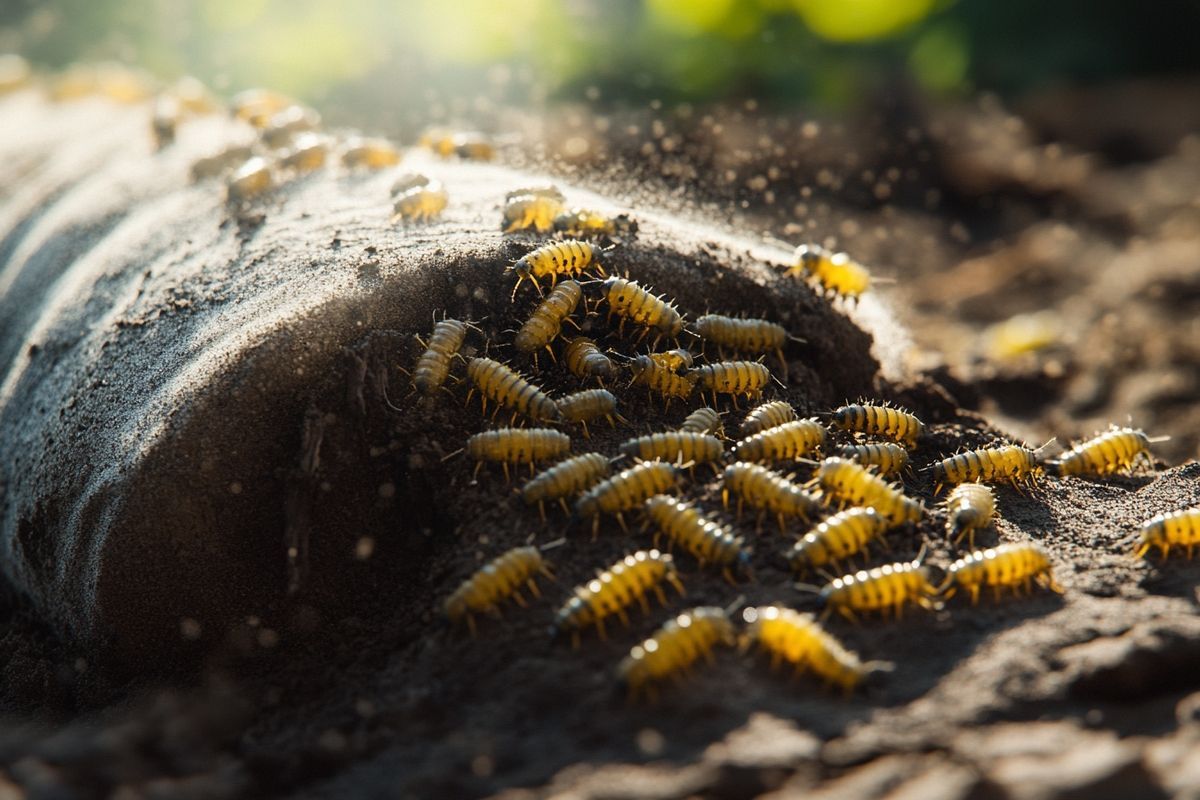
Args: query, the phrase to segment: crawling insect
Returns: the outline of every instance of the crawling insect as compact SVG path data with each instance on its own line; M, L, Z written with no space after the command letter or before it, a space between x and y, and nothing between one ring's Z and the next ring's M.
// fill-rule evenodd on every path
M394 181L390 189L390 193L393 200L398 196L403 194L413 189L423 187L429 184L432 181L427 176L417 173L407 172L399 175Z
M585 337L576 337L567 343L565 359L568 370L578 378L596 377L603 384L603 380L615 378L617 371L617 367L609 357L603 353L592 339Z
M586 437L590 438L586 423L604 417L614 428L617 421L628 424L617 412L617 398L610 392L604 389L592 389L577 392L564 396L556 401L563 420L567 422L580 423Z
M620 450L623 454L646 461L659 460L678 463L690 462L698 464L718 462L724 457L724 447L720 440L708 434L673 431L668 431L630 439L621 445Z
M505 202L507 203L518 197L525 196L535 196L549 198L561 203L565 202L565 196L558 187L552 184L518 188L505 194Z
M931 467L935 484L935 495L946 484L958 484L968 482L1007 480L1017 489L1018 481L1036 484L1036 478L1043 472L1035 451L1016 445L1004 445L997 447L979 449L963 452L934 463Z
M229 171L246 163L253 155L253 149L247 145L230 145L224 149L211 153L196 160L191 166L191 178L196 181L220 176Z
M1134 557L1143 558L1151 548L1156 547L1160 550L1163 560L1167 557L1172 546L1185 547L1190 559L1194 548L1200 541L1200 507L1163 513L1148 520L1140 527L1139 538Z
M743 434L749 436L797 419L797 415L794 408L787 401L770 401L756 407L749 412L743 422L741 428Z
M975 531L988 525L991 521L995 511L995 495L987 485L975 483L964 483L957 486L948 497L946 504L947 519L946 528L948 536L954 537L954 544L958 545L964 536L969 536L969 547L974 548Z
M833 425L842 430L882 435L903 444L910 449L914 448L925 429L924 424L912 414L889 406L855 404L841 407L834 411L831 417Z
M677 374L657 364L648 355L639 355L630 364L632 376L630 385L643 385L665 398L668 406L672 398L687 399L694 390L694 380L688 376Z
M528 253L516 261L509 269L517 275L518 279L513 291L513 298L522 281L529 279L541 295L542 291L538 282L539 278L549 277L553 286L561 275L578 276L591 266L603 275L603 269L595 259L596 251L589 243L576 240L566 240L559 242L551 242Z
M274 115L297 104L292 98L268 89L257 88L244 90L235 95L230 102L230 110L233 117L247 122L256 128L264 128Z
M489 399L503 407L509 408L536 421L557 421L562 418L556 403L544 392L506 365L485 357L477 357L468 362L467 373L474 386L471 393L478 389L483 399L484 410Z
M639 339L652 329L656 331L655 344L664 336L674 339L682 332L684 325L683 317L671 302L662 299L661 295L655 295L631 279L614 276L602 281L602 295L609 307L609 318L614 314L620 317L619 333L623 334L626 318L644 329Z
M586 453L563 461L550 467L529 480L521 490L521 497L527 505L538 504L541 517L545 519L544 503L548 500L557 500L565 512L569 512L566 502L566 498L588 489L611 474L611 465L607 457L597 453Z
M668 351L647 354L647 357L656 364L663 368L673 372L677 372L681 369L687 368L691 368L693 364L693 356L688 350L680 348Z
M795 252L796 263L785 273L791 276L809 275L825 292L835 295L855 299L870 288L871 278L868 270L854 261L846 253L832 253L822 247L815 245L801 245Z
M598 533L600 513L614 514L623 529L628 530L623 517L623 512L640 507L649 497L664 493L676 487L679 479L678 470L671 464L655 461L637 464L590 488L575 502L575 514L580 517L591 517L593 521L593 537Z
M269 148L280 148L289 145L295 136L302 133L316 130L320 127L321 117L315 110L297 104L288 107L272 115L263 128L260 135L263 143Z
M475 475L486 461L502 463L506 480L510 479L508 464L529 464L532 473L534 463L559 458L567 454L570 449L570 436L555 430L542 428L503 428L484 432L468 437L465 449L468 455L477 461Z
M271 189L275 184L275 175L270 163L260 157L252 157L234 172L227 185L227 198L230 203L234 203L247 201Z
M759 647L770 654L773 668L784 662L793 666L797 674L810 671L824 680L827 686L838 685L848 695L864 682L876 674L891 671L894 665L884 662L863 662L823 628L812 616L787 607L769 606L744 609L743 618L747 626L746 642L757 642Z
M296 137L291 147L280 157L280 165L284 168L299 174L312 172L325 166L328 154L328 146L324 138L316 134L306 133Z
M454 154L462 159L480 161L491 161L495 158L496 152L495 146L489 137L480 132L468 131L455 134L451 138L451 144Z
M726 361L706 365L692 369L689 373L703 390L712 391L714 403L718 394L728 394L733 397L735 405L738 396L744 395L749 398L756 398L760 395L771 379L770 371L761 363L750 361Z
M553 352L550 347L551 343L560 334L564 321L568 321L578 304L582 295L582 289L579 283L573 280L565 280L553 288L537 307L529 318L516 333L514 344L518 351L529 354L544 348L548 350L553 358Z
M822 460L815 472L812 483L820 487L823 497L846 505L865 506L873 508L893 526L909 523L918 523L924 515L924 506L918 501L904 495L902 491L855 462L835 457Z
M898 475L907 465L909 459L907 450L902 446L890 442L874 443L842 446L838 452L840 457L854 461L865 466L875 466L881 475L886 476Z
M580 633L594 624L601 639L606 639L604 619L615 614L627 626L628 620L625 609L637 601L648 614L649 608L645 595L654 590L662 604L667 604L661 585L665 582L671 584L681 595L685 594L672 557L656 550L631 553L587 583L577 587L571 596L558 611L551 629L552 636L571 633L573 646L578 647Z
M709 434L721 438L724 434L723 424L720 413L710 407L702 407L690 413L685 419L679 428L680 432L703 434Z
M353 137L347 140L341 154L341 158L344 165L350 168L362 168L374 170L386 168L398 164L401 158L400 153L394 144L385 139L377 138Z
M700 317L693 323L692 328L705 342L717 345L722 351L727 350L738 353L757 355L772 353L778 358L786 377L787 365L782 349L788 337L786 329L775 323L759 319L743 319L714 314L707 314Z
M507 200L503 209L501 229L504 234L533 229L536 233L546 233L552 229L555 217L561 212L563 207L561 201L544 195L520 195Z
M719 644L733 646L736 642L733 626L725 610L715 607L697 607L684 612L666 623L649 638L632 648L629 655L617 667L617 677L628 690L633 700L644 694L654 699L655 685L671 677L687 671L690 666L702 657L712 661L712 650Z
M438 181L430 181L426 185L412 188L394 198L393 207L394 213L391 219L392 224L402 221L426 222L441 214L448 205L449 196L443 185Z
M597 210L575 207L555 215L552 224L553 229L562 234L578 238L607 238L630 237L637 231L637 223L626 214L611 216Z
M802 573L810 569L818 569L867 550L872 540L883 541L883 534L889 526L889 522L872 508L849 508L826 519L793 545L786 555L789 566L797 573Z
M734 448L734 455L738 460L755 462L792 460L806 456L824 445L826 438L826 429L815 418L791 421L768 429L741 440Z
M744 502L763 512L770 512L776 515L781 531L785 530L787 517L799 517L806 522L820 515L821 505L816 498L784 476L758 464L742 462L736 462L726 467L723 476L722 499L727 508L731 492L738 497L737 512L740 517Z
M453 623L459 623L465 618L473 636L475 631L474 613L488 613L498 615L500 604L510 597L523 607L527 605L519 589L525 585L533 595L541 597L535 579L539 574L553 579L553 574L537 547L528 546L511 549L487 564L462 583L455 592L448 597L443 607L446 617Z
M1017 594L1022 586L1029 592L1034 582L1059 594L1065 590L1054 580L1048 554L1035 543L1006 543L993 548L973 552L959 559L949 567L945 581L939 589L948 600L961 587L970 593L972 604L977 603L983 586L992 586L995 598L999 599L1003 587L1012 587Z
M429 396L443 386L449 372L450 362L458 353L465 339L468 325L458 320L447 318L435 324L432 334L427 344L421 343L425 348L416 364L413 375L413 387L422 395Z
M1060 476L1081 475L1093 475L1104 476L1130 469L1140 459L1152 461L1149 452L1150 440L1143 431L1129 428L1114 428L1087 441L1080 443L1051 462L1050 466L1053 472Z
M846 575L835 579L820 589L819 599L825 608L822 616L827 616L835 610L851 621L856 621L855 612L887 611L894 608L899 619L906 604L913 603L927 609L935 608L931 599L940 591L929 583L927 569L922 565L923 553L915 561L895 563Z
M648 499L645 504L647 515L657 528L654 544L658 546L659 537L664 534L675 544L680 546L697 559L701 567L711 564L721 567L727 580L734 582L732 569L736 568L741 574L750 574L750 554L745 545L744 537L735 535L728 527L704 516L696 506L666 495L657 495Z

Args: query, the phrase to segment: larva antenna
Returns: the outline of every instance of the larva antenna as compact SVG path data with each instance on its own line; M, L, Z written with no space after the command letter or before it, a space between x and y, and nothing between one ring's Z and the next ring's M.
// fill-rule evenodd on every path
M566 544L567 540L566 537L561 537L545 544L538 546L538 551L545 552L560 547Z
M819 466L821 462L819 461L801 457L796 457L798 458L792 459L796 462L810 466Z
M923 566L926 555L928 551L928 547L927 543L923 542L916 557L912 563L918 566Z
M787 388L785 384L777 377L772 373L770 376L771 380L775 382L780 388Z
M732 617L737 609L746 603L746 594L741 594L723 608L722 609L727 617Z
M822 588L814 584L806 583L794 583L793 586L797 591L814 594L820 594Z
M1173 437L1164 435L1165 436L1151 437L1147 437L1146 441L1153 444L1156 443L1160 443L1170 441Z
M460 448L442 457L440 460L443 463L456 456L465 452L465 448Z
M1057 437L1052 437L1042 445L1038 447L1033 449L1032 452L1039 453L1046 448L1055 442L1056 442Z

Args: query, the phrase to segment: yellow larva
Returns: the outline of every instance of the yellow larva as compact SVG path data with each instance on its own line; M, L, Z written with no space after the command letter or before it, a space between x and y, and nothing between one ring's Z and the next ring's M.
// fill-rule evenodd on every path
M544 503L548 500L558 500L564 511L569 511L565 503L566 498L588 489L610 474L611 466L607 457L597 453L586 453L563 461L550 467L529 480L521 490L522 498L527 505L538 503L544 517Z
M463 159L481 161L490 161L494 159L496 154L495 146L488 136L479 132L461 132L454 135L451 139L454 154Z
M457 623L465 618L474 633L474 613L498 613L499 605L511 596L522 607L526 604L519 590L523 585L536 596L541 596L534 579L538 574L554 578L540 551L535 547L519 547L510 550L490 562L467 579L448 597L443 606L444 613L451 622Z
M538 279L549 277L552 284L556 284L559 276L577 276L593 265L600 272L600 266L595 261L595 250L589 243L576 240L566 240L561 242L552 242L530 252L516 261L510 269L519 277L512 293L514 294L524 280L529 279L541 291Z
M737 512L740 516L744 502L761 511L773 513L777 517L781 531L785 528L785 519L789 517L799 517L807 522L820 514L821 506L816 498L784 476L758 464L739 462L726 466L723 476L722 502L727 505L731 493L737 496L738 502Z
M630 385L643 385L665 398L668 404L672 398L686 399L694 391L694 381L688 376L678 374L656 363L647 355L637 356L629 366L633 376Z
M600 350L593 339L583 337L576 337L567 344L565 358L568 370L574 375L581 378L594 377L601 380L615 378L617 371L616 366L611 359Z
M347 140L341 154L342 161L345 166L352 168L362 168L375 170L396 165L400 160L400 153L394 144L384 139L374 138L353 137Z
M917 559L911 562L898 562L869 570L863 570L835 579L820 589L819 600L825 607L825 614L836 611L848 619L855 621L855 612L867 612L895 610L898 618L906 605L911 602L929 610L934 607L930 599L938 595L938 589L929 583L926 569Z
M722 442L713 436L707 434L678 431L668 431L630 439L621 445L620 450L623 454L646 461L657 460L679 463L709 463L720 461L724 455L724 447Z
M626 319L644 328L643 334L652 329L657 332L655 343L663 336L675 338L682 332L684 324L683 317L671 302L664 300L661 295L657 296L631 279L612 276L602 283L602 295L608 305L610 317L614 314L620 317L620 333Z
M400 174L393 182L390 192L393 199L415 188L419 188L427 185L431 182L429 178L422 174L409 172Z
M891 671L892 665L881 662L863 663L856 654L848 650L810 615L785 607L770 606L744 609L743 619L747 625L746 641L758 643L759 647L770 654L773 668L783 662L792 665L797 673L810 671L831 686L840 686L847 695L875 673Z
M253 151L251 147L244 145L231 145L223 149L197 159L191 166L191 177L196 181L219 176L234 168L243 164L252 157Z
M289 145L295 136L302 133L319 129L321 120L320 115L314 110L297 104L284 109L271 116L261 133L261 140L269 148L280 148Z
M723 425L720 413L710 407L702 407L690 413L685 419L679 428L680 432L685 432L714 435L723 438Z
M249 200L271 189L275 183L275 177L271 165L264 159L260 157L252 157L239 167L230 178L227 187L227 198L232 203Z
M467 325L459 320L446 319L436 323L427 345L418 360L413 373L413 386L419 393L428 396L442 387L447 377L451 360L458 352L464 342L467 331Z
M482 395L485 409L489 399L503 407L509 408L536 421L557 421L562 418L554 400L515 371L503 364L488 358L476 357L468 363L467 373L474 385L472 392L477 389Z
M797 248L795 255L795 264L787 271L787 275L802 276L807 274L826 292L845 297L856 298L870 288L870 272L854 261L845 253L831 253L826 249L816 245L803 245Z
M688 350L680 348L674 350L647 354L647 357L657 365L673 372L677 372L681 369L686 368L691 368L693 364L693 356Z
M593 238L630 236L637 231L637 223L625 214L610 216L595 210L576 207L558 214L552 221L553 229L562 234L580 238Z
M1149 459L1149 439L1143 431L1129 428L1115 428L1075 446L1052 462L1052 468L1058 476L1081 475L1096 475L1103 476L1130 469L1138 459Z
M552 230L554 218L562 211L562 203L554 198L540 195L523 195L507 200L503 210L501 229L504 234L519 231L532 230L541 234Z
M604 417L614 428L617 420L625 422L617 412L617 398L610 392L604 389L591 389L573 393L560 398L556 401L563 421L582 424L585 436L589 436L587 422Z
M865 551L873 540L883 540L883 534L889 526L888 521L871 508L850 508L832 516L823 521L793 545L786 555L789 566L799 574L811 569L818 569Z
M910 449L915 447L919 438L924 432L925 426L918 418L907 412L887 406L856 404L840 407L832 413L832 424L842 430L882 435L901 443Z
M820 487L823 496L844 505L866 506L874 509L893 526L908 523L918 523L924 515L924 506L918 501L904 495L902 491L856 462L834 457L823 460L814 474L813 482Z
M302 134L295 139L292 147L281 156L280 161L281 167L301 174L314 171L324 166L326 162L328 153L328 146L325 139L315 134Z
M559 335L563 324L575 310L582 295L582 289L579 283L573 280L565 280L554 288L537 307L531 316L519 329L514 339L515 348L524 353L533 353L543 348L549 349L552 341Z
M274 115L297 103L291 98L272 90L258 88L244 90L235 95L230 102L230 111L235 118L245 121L257 128L264 128Z
M750 566L750 553L745 547L744 537L735 535L728 527L706 517L696 506L666 495L656 495L645 502L646 513L658 530L654 543L658 545L659 536L665 534L669 539L695 557L702 567L709 564L721 567L729 581L733 581L732 569L736 567L740 573L748 573Z
M854 461L865 466L873 466L877 468L880 474L886 476L897 475L907 466L909 457L906 449L900 445L888 442L842 446L838 452L840 457Z
M686 670L702 657L712 660L712 651L718 644L733 646L736 642L734 628L725 611L715 607L697 607L684 612L666 623L649 638L632 648L629 655L617 666L617 677L634 699L645 693L653 698L655 685Z
M984 484L972 483L964 483L957 486L948 497L946 504L947 519L946 528L948 536L953 537L954 544L958 544L964 536L969 536L969 546L973 548L975 531L986 526L990 523L995 511L995 499L992 490Z
M734 352L756 355L775 353L781 362L784 362L782 350L788 335L786 329L775 323L759 319L743 319L714 314L706 314L695 321L692 327L703 340Z
M429 181L426 185L412 188L395 197L393 203L393 223L403 220L418 222L426 222L441 214L448 205L449 197L447 192L439 181Z
M752 398L759 396L771 379L770 371L761 363L750 361L727 361L710 364L690 370L689 374L703 390L712 391L714 398L719 394L729 394L736 398L742 395Z
M653 461L638 464L590 488L575 502L575 514L580 517L591 517L593 521L593 534L598 531L599 515L603 513L616 515L622 527L626 528L622 512L638 508L650 497L666 492L676 487L679 479L677 469L669 463Z
M518 188L505 194L505 202L507 203L518 197L525 196L535 196L549 198L561 203L565 201L565 196L557 186L551 184Z
M816 419L804 419L791 421L768 429L744 439L737 444L734 450L735 457L740 460L753 462L793 460L804 457L825 444L826 436L826 429Z
M555 430L540 428L506 428L482 432L468 438L465 449L468 455L478 462L476 471L485 462L503 463L506 479L508 476L508 464L528 464L532 466L536 462L557 459L567 454L570 449L570 436Z
M653 590L665 606L667 600L660 585L665 582L670 584L683 596L684 591L671 556L655 550L638 552L628 555L587 583L577 587L571 596L557 612L551 629L552 635L571 634L573 642L577 647L580 633L587 628L594 625L602 639L606 637L604 620L614 614L628 625L626 608L637 601L648 614L649 608L645 595Z
M759 405L750 411L743 422L741 428L743 434L749 436L797 419L797 415L794 408L787 401L772 401Z
M1200 543L1200 507L1164 513L1149 519L1141 526L1135 556L1142 559L1151 548L1158 548L1163 558L1167 557L1171 546L1177 546L1185 548L1190 559L1194 547Z
M948 570L946 579L941 588L946 598L951 597L960 588L969 592L973 604L978 602L982 587L991 586L997 600L1003 588L1011 586L1016 594L1022 586L1029 592L1034 582L1057 593L1064 591L1053 578L1052 567L1046 552L1035 543L1006 543L993 548L973 552L953 563Z
M935 494L945 484L958 484L967 482L1007 480L1015 486L1018 481L1036 482L1036 478L1042 471L1034 451L1017 445L1005 445L997 447L977 449L951 456L933 464L931 468L936 487Z

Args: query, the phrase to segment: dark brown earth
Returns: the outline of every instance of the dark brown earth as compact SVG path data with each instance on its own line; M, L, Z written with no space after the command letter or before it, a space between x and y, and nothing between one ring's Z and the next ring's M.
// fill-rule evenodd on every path
M1130 556L1136 526L1153 513L1198 502L1196 464L1106 481L1046 480L1038 491L999 490L1002 520L980 542L1038 540L1051 551L1064 592L988 603L830 627L864 658L892 660L897 669L871 691L845 699L730 650L646 707L624 701L611 670L630 646L686 604L777 603L816 608L778 561L788 539L741 521L754 546L755 580L734 587L679 554L688 595L576 650L545 635L552 611L571 586L650 539L606 522L596 540L555 510L544 525L497 472L446 456L487 423L461 388L416 407L398 367L411 364L434 309L481 322L470 344L510 359L506 331L534 302L528 286L511 306L504 267L531 243L502 240L495 229L502 192L532 178L503 169L437 161L420 166L449 185L453 202L444 220L422 228L387 227L389 175L348 176L332 171L291 184L237 215L225 209L217 183L186 187L186 166L205 142L181 136L178 149L151 156L144 113L90 102L53 110L23 95L3 100L9 131L113 130L112 141L73 145L39 137L0 139L11 172L1 253L18 278L1 298L9 375L0 429L3 451L8 630L2 642L5 780L34 796L741 797L763 792L824 797L1195 797L1200 739L1196 570L1188 560L1140 562ZM769 265L780 252L638 208L642 235L605 253L604 264L671 292L690 316L710 309L776 318L806 342L788 344L789 388L769 391L812 414L865 394L903 402L932 426L913 458L917 465L1001 437L979 417L958 410L969 384L907 371L876 301L831 305ZM438 621L437 603L483 561L515 545L561 538L545 600L482 623L475 639ZM952 559L937 511L917 529L892 533L890 558L912 558L925 543L935 569ZM687 411L623 389L621 411L638 433L677 425ZM116 511L75 526L66 510L98 486ZM289 598L285 541L310 543L302 590ZM712 481L700 468L684 492L720 515ZM634 432L597 425L587 446L609 452ZM575 383L543 358L538 379L556 393ZM919 470L905 484L932 506L931 485ZM117 464L107 481L94 480L92 463ZM70 267L69 281L52 287L47 276ZM36 569L48 547L52 569ZM83 558L80 542L104 558Z

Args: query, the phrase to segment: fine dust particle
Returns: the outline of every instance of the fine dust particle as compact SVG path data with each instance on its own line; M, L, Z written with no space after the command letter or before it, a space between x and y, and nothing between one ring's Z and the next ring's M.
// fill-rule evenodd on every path
M243 492L243 487L241 483L237 481L229 483L228 490L232 495L239 495Z
M183 638L189 640L196 640L200 638L202 631L200 623L196 619L184 617L180 621L180 633Z
M455 286L454 292L456 296L463 300L468 297L470 290L468 286L464 283L460 283Z
M477 287L472 293L472 297L477 301L485 303L489 301L489 297L487 291L481 287Z
M820 126L815 121L808 121L802 126L801 131L802 136L806 139L814 139L820 134Z
M376 712L376 708L371 700L364 698L360 698L355 701L354 707L356 712L360 717L367 718L374 716Z
M322 733L318 741L319 746L326 751L333 753L338 753L343 752L346 748L348 743L346 737L341 731L331 728Z
M84 658L80 657L75 660L74 664L74 668L77 673L85 673L88 667L88 661Z
M272 629L264 628L258 632L256 639L259 646L264 649L271 649L277 646L279 642L279 634Z
M391 482L386 482L379 485L377 492L379 497L383 499L390 499L394 497L396 492L395 484Z
M364 561L372 557L375 547L375 542L374 538L367 536L363 536L358 539L355 546L355 557L357 560Z
M251 615L246 617L245 621L248 626L253 627L257 627L261 625L261 618L255 615Z
M490 756L485 754L481 754L474 757L471 762L471 770L474 775L481 778L490 776L494 769L494 759Z
M661 754L665 745L664 737L656 729L646 728L638 732L636 738L637 746L641 753L647 756L657 756Z
M419 470L425 467L425 460L420 454L414 453L409 455L407 461L407 465L410 470Z
M319 486L320 490L327 493L332 491L332 485L327 481L322 481Z

